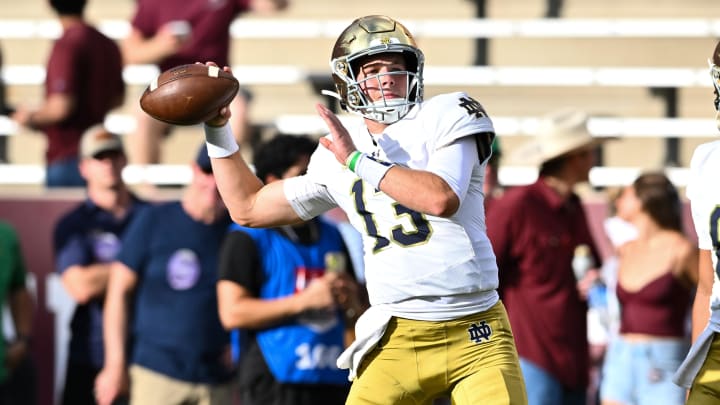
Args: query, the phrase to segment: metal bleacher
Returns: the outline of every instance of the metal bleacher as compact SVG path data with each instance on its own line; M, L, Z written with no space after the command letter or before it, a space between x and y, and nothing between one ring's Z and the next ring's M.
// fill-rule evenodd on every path
M605 146L603 166L621 175L592 179L599 184L621 184L630 180L638 170L659 168L668 163L666 152L667 137L678 137L677 166L685 167L695 146L715 137L710 85L705 62L720 32L720 4L709 0L611 0L600 2L589 0L565 0L560 19L545 19L546 0L483 1L475 0L413 0L349 2L317 0L295 0L287 11L271 16L247 14L233 24L232 62L239 80L255 94L250 113L257 124L283 123L292 130L315 131L318 122L312 120L315 102L325 102L307 78L327 75L329 54L337 33L356 16L374 13L390 15L409 25L426 55L426 96L463 89L481 102L495 119L504 151L509 152L529 135L535 118L557 108L573 104L591 113L591 130L598 135L620 137ZM0 45L3 51L9 102L14 105L39 103L42 96L42 71L56 28L54 18L44 0L27 0L20 2L0 1ZM135 0L90 0L86 18L119 40L135 7ZM43 136L20 128L9 139L9 156L13 165L41 166L44 147ZM178 128L164 145L163 164L186 164L201 137L197 127ZM128 74L128 97L125 105L112 113L119 126L127 129L138 98L153 73ZM486 66L475 66L479 39L486 38ZM504 178L508 183L523 182L525 177L512 177L508 166ZM484 19L476 18L479 3L484 3ZM681 186L685 178L680 174L675 179Z

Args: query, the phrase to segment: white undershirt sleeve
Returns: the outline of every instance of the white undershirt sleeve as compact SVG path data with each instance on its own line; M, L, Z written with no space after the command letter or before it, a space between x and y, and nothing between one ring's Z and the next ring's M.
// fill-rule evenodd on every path
M444 147L437 150L431 156L426 170L431 172L443 178L462 201L467 193L471 179L473 166L478 162L478 156L475 141L473 136L465 136Z
M308 220L336 206L334 199L331 196L326 187L313 181L306 175L285 179L283 184L285 197L299 217L304 220Z

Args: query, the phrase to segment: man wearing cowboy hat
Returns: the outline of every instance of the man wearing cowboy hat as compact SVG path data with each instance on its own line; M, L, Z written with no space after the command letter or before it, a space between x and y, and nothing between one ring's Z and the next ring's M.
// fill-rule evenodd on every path
M588 289L597 275L596 271L586 272L576 279L572 265L574 253L578 247L590 252L595 265L599 265L599 255L591 234L580 199L574 191L576 185L588 181L589 173L595 162L595 152L601 140L591 136L586 128L587 115L575 109L564 109L549 115L540 121L537 136L511 155L512 160L539 165L539 177L535 183L510 189L496 202L488 219L488 233L496 255L499 272L501 296L507 307L516 342L527 387L529 404L585 404L589 375L586 314L587 308L586 298Z

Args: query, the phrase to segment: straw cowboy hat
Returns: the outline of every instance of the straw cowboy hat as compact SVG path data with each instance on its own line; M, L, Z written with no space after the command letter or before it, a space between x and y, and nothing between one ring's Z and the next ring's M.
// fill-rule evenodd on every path
M553 159L582 149L595 147L608 139L594 137L587 131L587 114L574 108L564 108L547 115L540 120L533 140L519 146L512 154L511 160L517 164L530 165L539 165Z

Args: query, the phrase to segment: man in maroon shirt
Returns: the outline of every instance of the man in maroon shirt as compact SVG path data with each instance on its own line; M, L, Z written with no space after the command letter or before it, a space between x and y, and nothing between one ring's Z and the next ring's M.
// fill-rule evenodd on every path
M533 184L508 189L495 203L487 221L488 231L498 262L501 297L507 309L519 353L530 405L585 405L589 370L586 314L587 310L586 294L598 272L590 271L577 280L571 264L576 247L586 245L594 256L595 263L599 265L599 258L580 199L573 191L576 184L588 181L589 172L594 163L594 152L600 142L586 131L586 115L578 111L567 109L553 114L541 121L540 130L536 139L518 149L514 155L519 161L540 163L539 179Z
M122 41L122 51L125 64L157 64L161 71L183 64L212 61L219 66L230 66L229 56L230 38L229 27L236 17L245 11L270 12L283 9L288 5L288 0L185 0L181 3L176 0L138 0L135 14L131 21L132 28L130 34ZM131 162L138 164L150 164L159 163L161 159L160 147L162 139L171 129L169 125L153 119L138 108L136 113L137 121L137 129L127 138ZM233 118L231 125L239 143L243 143L247 138L248 127L245 95L241 91L231 105Z
M88 24L83 17L86 0L50 0L49 3L58 16L63 31L62 35L54 44L47 65L44 102L38 110L21 108L12 115L13 119L19 124L45 133L48 139L46 155L46 185L50 187L83 186L84 182L78 170L78 155L79 141L84 131L92 126L103 122L107 113L114 108L118 107L124 102L125 88L122 76L122 61L119 48L116 43Z

